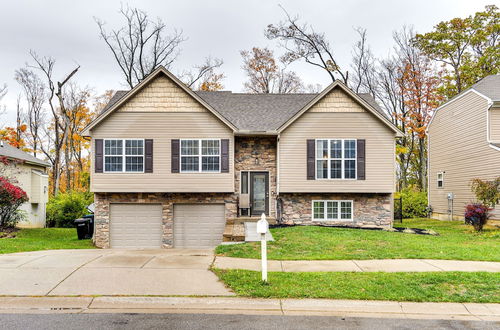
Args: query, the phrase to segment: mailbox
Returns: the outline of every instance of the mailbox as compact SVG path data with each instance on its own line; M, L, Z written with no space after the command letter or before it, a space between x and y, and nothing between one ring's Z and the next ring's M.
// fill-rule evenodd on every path
M260 220L257 223L257 233L262 234L266 234L269 228L269 225L267 221L264 213L263 213Z

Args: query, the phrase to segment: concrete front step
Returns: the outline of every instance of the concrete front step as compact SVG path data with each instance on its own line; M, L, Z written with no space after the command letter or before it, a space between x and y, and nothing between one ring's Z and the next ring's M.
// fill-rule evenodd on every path
M260 217L256 216L258 217L252 216L253 217L245 216L240 216L242 217L227 218L226 223L229 224L242 224L245 222L256 222L260 220ZM277 218L268 216L266 219L267 220L269 224L273 225L277 223L276 219Z
M238 242L245 241L245 231L244 222L257 222L261 217L255 217L243 216L241 217L227 218L226 225L223 236L223 242ZM277 224L276 218L272 217L266 217L267 221L272 225Z
M245 231L244 224L226 224L225 230L223 236L223 241L226 242L240 242L245 240Z

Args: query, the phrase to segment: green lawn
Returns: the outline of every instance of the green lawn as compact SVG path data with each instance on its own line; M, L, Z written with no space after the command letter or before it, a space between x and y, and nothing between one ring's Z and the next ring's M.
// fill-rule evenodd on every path
M87 249L94 248L92 244L91 240L78 240L75 228L41 228L39 229L21 229L17 234L15 238L0 238L0 254L18 252L57 249Z
M462 272L395 273L355 273L347 272L297 273L275 272L269 273L269 285L262 284L260 272L241 270L226 270L214 269L214 271L228 287L232 289L238 296L269 298L315 298L376 300L446 302L478 302L500 303L500 273L474 272L470 273Z
M439 233L439 236L421 235L370 230L308 226L300 226L270 229L276 241L268 243L268 259L283 260L328 260L351 259L382 259L411 258L472 260L495 261L500 261L500 229L492 227L486 227L482 233L475 233L471 226L467 226L460 222L452 222L427 219L408 219L403 221L403 225L395 224L400 227L431 229ZM216 253L225 256L245 258L260 258L260 243L245 243L236 245L222 245L217 247Z

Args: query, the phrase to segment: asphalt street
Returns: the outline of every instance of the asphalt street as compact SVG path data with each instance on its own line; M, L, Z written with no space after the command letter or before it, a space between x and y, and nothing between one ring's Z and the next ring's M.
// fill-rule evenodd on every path
M189 314L0 314L0 329L35 329L39 330L52 329L204 329L209 330L236 329L240 330L249 329L395 329L479 329L484 330L500 328L500 322L465 321L455 320L426 320L406 319L333 317L323 316L276 316L266 315L262 316L246 315Z

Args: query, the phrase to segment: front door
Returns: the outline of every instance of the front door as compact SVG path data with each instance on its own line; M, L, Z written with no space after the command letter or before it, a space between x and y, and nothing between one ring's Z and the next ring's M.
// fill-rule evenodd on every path
M268 172L250 172L250 191L251 213L252 216L260 216L263 212L268 216L269 196L269 176Z

